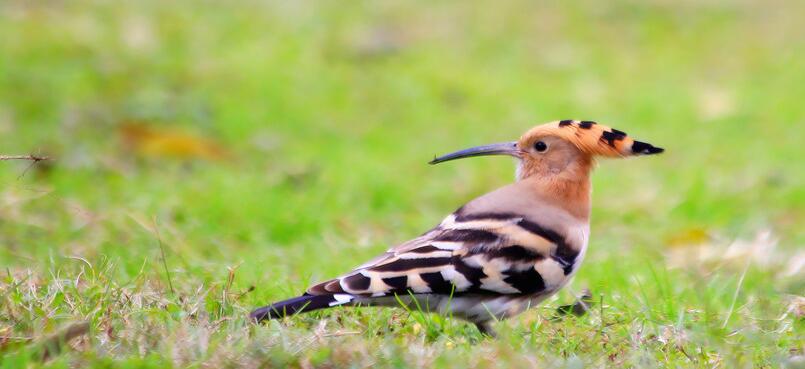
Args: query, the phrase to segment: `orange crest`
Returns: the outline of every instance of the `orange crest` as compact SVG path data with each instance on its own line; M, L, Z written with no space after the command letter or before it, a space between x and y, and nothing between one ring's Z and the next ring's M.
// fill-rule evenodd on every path
M590 121L563 120L548 123L532 128L520 138L521 148L537 137L552 136L557 136L572 143L583 152L592 156L617 157L657 154L665 150L644 142L634 140L622 131Z

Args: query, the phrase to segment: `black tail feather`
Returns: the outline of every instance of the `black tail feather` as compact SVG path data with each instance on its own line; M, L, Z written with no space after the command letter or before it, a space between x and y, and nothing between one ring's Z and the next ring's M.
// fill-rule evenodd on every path
M301 296L278 302L255 310L250 313L250 318L257 322L284 317L301 313L312 311L346 303L351 300L351 296L347 295L340 295L338 300L335 295L306 295Z

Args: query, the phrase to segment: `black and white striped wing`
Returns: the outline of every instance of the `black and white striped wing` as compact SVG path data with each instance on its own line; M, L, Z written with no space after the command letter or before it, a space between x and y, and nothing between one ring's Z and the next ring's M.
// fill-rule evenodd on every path
M554 291L563 285L574 266L578 253L570 247L559 233L545 228L521 215L499 213L464 215L456 213L448 217L437 227L420 237L392 249L385 254L341 277L311 287L307 292L312 295L329 294L344 294L366 297L376 297L407 294L486 294L531 295Z

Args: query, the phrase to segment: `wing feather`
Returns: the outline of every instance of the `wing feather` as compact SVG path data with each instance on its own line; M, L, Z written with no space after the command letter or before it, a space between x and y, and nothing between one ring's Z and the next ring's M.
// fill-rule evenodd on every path
M567 266L575 261L575 255L563 247L567 246L563 237L557 232L540 225L523 214L507 213L466 213L460 209L448 217L438 226L415 239L390 249L384 254L341 277L315 285L308 290L310 294L333 293L347 293L360 296L386 296L395 294L424 293L452 294L483 293L514 295L533 294L557 287L565 282Z

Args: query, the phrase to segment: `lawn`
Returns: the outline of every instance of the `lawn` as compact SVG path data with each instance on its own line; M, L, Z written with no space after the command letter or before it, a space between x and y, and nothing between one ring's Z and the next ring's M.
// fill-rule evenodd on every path
M0 154L38 154L52 157L44 162L1 161L0 170L0 367L82 367L515 368L650 367L750 368L805 368L805 102L805 3L794 1L578 1L544 4L528 2L270 2L241 0L225 2L10 1L0 2ZM333 277L426 230L469 199L513 181L512 160L486 157L429 167L432 156L479 144L515 139L533 125L559 119L594 119L667 149L664 155L599 163L594 178L591 246L580 272L566 289L536 309L497 325L498 339L486 338L466 322L400 309L334 309L253 326L246 318L252 308L297 295L311 283ZM581 316L557 316L557 307L572 303L585 288L591 290L591 311Z

